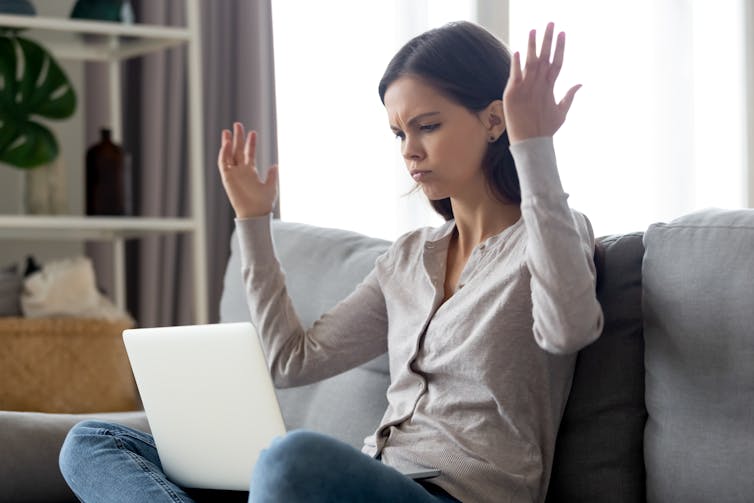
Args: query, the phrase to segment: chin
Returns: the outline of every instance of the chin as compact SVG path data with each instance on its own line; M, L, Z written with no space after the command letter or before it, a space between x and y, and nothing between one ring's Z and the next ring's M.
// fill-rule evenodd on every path
M423 187L423 192L427 198L431 201L436 201L445 199L450 197L449 193L439 192L435 190L432 190L426 187Z

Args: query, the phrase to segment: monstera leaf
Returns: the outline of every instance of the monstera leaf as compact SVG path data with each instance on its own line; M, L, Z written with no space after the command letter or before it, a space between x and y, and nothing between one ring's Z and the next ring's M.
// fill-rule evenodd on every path
M27 169L50 163L58 156L59 149L57 141L51 131L35 120L41 117L51 119L63 119L72 115L76 107L76 96L72 85L59 65L43 47L10 31L0 33L0 161L21 169Z

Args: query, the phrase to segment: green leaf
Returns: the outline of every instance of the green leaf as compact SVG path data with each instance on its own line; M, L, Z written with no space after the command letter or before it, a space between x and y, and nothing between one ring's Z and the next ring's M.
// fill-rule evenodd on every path
M25 70L22 75L20 88L21 94L21 106L28 109L29 113L52 119L63 119L72 115L76 107L76 95L70 82L61 68L48 52L36 43L24 38L16 37L19 43L25 58Z
M10 143L0 151L0 161L22 169L34 168L49 163L57 157L59 150L57 142L50 130L37 123L31 122L26 122Z
M46 164L54 160L59 152L58 145L51 131L34 119L41 117L52 119L63 119L72 115L76 108L76 96L72 85L62 69L46 49L33 41L11 34L0 34L0 161L24 169Z
M4 151L16 139L19 134L19 130L18 126L14 123L6 120L0 119L0 152Z
M0 118L5 116L9 112L15 93L16 58L14 46L9 38L0 36Z

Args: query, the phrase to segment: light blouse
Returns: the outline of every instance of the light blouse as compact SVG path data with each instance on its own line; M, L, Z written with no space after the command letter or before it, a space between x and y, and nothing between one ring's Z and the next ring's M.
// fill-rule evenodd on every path
M376 432L366 439L362 451L400 469L437 468L443 473L431 481L462 501L484 503L545 501L558 428L570 389L576 356L575 352L594 341L602 331L602 312L595 293L594 238L588 218L570 209L557 172L552 138L541 137L511 145L522 191L521 218L513 225L479 244L472 252L459 279L457 291L443 303L447 250L456 223L413 231L397 239L354 292L307 329L301 326L286 290L284 275L275 257L268 216L235 221L241 246L243 275L252 319L263 343L275 384L282 387L303 385L335 375L388 352L391 383L387 392L388 407Z

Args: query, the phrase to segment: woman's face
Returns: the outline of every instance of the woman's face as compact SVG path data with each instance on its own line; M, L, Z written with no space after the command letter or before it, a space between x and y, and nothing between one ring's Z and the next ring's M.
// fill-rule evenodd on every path
M479 191L485 190L485 182L481 167L488 144L489 132L478 114L452 101L421 79L413 76L402 76L387 88L384 99L390 126L400 141L402 155L411 176L421 187L429 199L478 197Z

